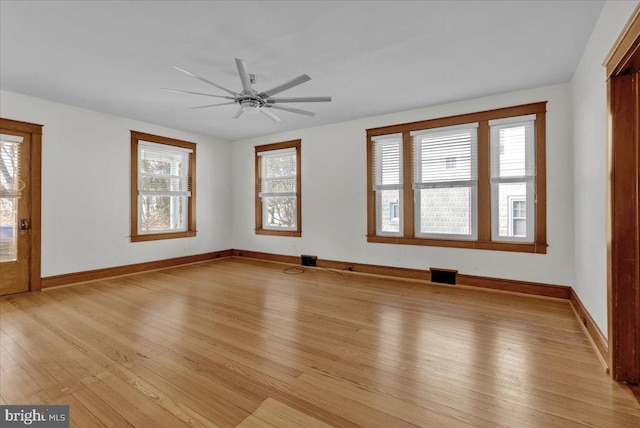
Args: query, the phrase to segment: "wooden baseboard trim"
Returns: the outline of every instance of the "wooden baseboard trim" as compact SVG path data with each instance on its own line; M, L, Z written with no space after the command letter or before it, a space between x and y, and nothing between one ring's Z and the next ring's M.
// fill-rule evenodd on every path
M583 326L588 337L607 373L609 372L608 359L608 342L588 311L587 310L581 301L573 288L571 288L570 298L569 299L573 309L579 321Z
M462 274L457 274L457 284L466 286L483 288L547 297L566 299L570 298L571 287L559 285L477 276ZM317 259L317 267L342 270L350 270L357 273L373 274L405 279L431 281L431 275L429 270L395 267L330 260ZM246 257L258 259L300 265L300 257L233 249L233 257Z
M458 284L467 286L484 288L502 291L514 292L516 293L563 299L569 299L571 287L567 286L508 279L496 278L462 274L458 274Z
M300 264L301 259L300 257L283 255L279 254L260 252L243 250L233 249L232 252L232 256L237 257L243 257L263 260L283 263L292 264Z
M233 249L174 258L120 266L51 276L42 278L42 289L98 280L156 270L220 258L231 257Z

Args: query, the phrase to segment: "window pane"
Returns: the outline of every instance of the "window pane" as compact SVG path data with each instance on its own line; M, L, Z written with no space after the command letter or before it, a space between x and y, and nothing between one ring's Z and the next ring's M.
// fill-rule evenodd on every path
M282 197L267 197L263 198L263 212L264 216L263 223L263 228L268 229L296 229L297 213L296 208L297 204L297 200L296 196L284 196Z
M146 195L140 197L140 233L148 232L175 231L186 230L185 201L186 198L181 196L166 196Z
M419 234L440 234L471 235L472 229L471 225L472 217L472 192L470 187L451 187L449 188L434 188L420 189L419 194L420 203L419 206Z
M476 129L472 126L466 129L440 130L436 129L425 134L417 134L413 137L414 147L414 183L435 183L476 180Z
M526 159L525 150L526 136L525 125L512 127L500 128L498 134L500 151L499 156L499 177L503 178L508 177L521 177L527 174L525 159Z
M513 222L513 235L516 236L522 237L526 236L526 220L522 219L514 219Z
M267 155L263 156L264 168L264 178L285 177L296 177L296 156L295 152L277 155Z
M17 260L17 216L18 198L0 198L0 262L14 261Z
M168 177L146 176L142 176L140 185L139 189L146 191L186 191L187 186L186 185L187 183L186 178L174 178Z
M526 226L527 190L526 183L501 183L497 185L498 189L498 237L526 237ZM517 228L514 219L519 219Z
M400 230L400 215L401 210L400 205L400 190L382 190L378 191L379 195L380 217L381 215L380 228L378 232L387 233L398 233Z
M398 139L394 139L390 141L386 140L376 143L376 184L381 185L396 185L401 183L401 141Z
M148 174L171 175L185 175L188 168L187 164L188 156L186 153L176 152L172 152L170 147L165 151L155 148L151 148L141 147L140 160L141 158L140 168L141 172Z

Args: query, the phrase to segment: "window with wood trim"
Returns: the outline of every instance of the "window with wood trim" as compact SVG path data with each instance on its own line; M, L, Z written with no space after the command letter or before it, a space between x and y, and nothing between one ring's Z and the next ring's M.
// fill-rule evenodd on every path
M300 160L301 139L255 147L255 204L256 234L297 237L301 236L301 183Z
M189 142L139 132L131 131L131 241L133 242L196 236L195 205L195 172L196 144Z
M546 233L545 122L546 102L536 103L367 130L368 194L368 241L372 242L469 248L537 253L546 253Z

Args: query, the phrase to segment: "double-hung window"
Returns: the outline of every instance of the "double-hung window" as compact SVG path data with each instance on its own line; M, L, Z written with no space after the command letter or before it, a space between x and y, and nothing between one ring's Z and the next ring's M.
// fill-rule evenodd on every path
M414 163L413 167L414 177L413 185L415 204L415 235L419 237L467 239L477 238L476 216L477 198L477 123L415 131L411 132L414 151L413 155Z
M402 219L401 210L402 202L402 134L380 136L373 138L374 150L374 183L373 188L376 194L377 220L376 229L378 234L385 235L400 235L402 231Z
M260 146L256 147L256 233L261 234L289 236L301 236L300 162L300 152L301 140L291 141Z
M546 253L545 111L547 102L529 104L371 129L367 130L368 188L368 215L367 238L369 242L439 246L538 253Z
M491 192L492 214L492 241L514 241L533 242L534 238L535 212L535 153L534 149L535 133L535 115L530 115L503 119L490 120L489 124L491 131Z
M196 145L193 143L131 131L132 151L132 200L131 237L132 241L140 241L195 236L195 212L194 177Z

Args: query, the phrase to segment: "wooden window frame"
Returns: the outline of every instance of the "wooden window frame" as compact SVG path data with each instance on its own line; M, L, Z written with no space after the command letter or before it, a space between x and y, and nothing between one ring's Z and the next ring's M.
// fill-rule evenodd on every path
M261 235L281 236L292 237L301 237L301 222L302 218L301 211L301 139L282 142L258 146L255 147L255 233ZM296 226L296 230L276 230L263 228L263 209L262 198L259 197L262 171L261 164L261 157L257 154L269 151L285 149L296 148L296 207L297 213Z
M547 249L546 224L546 150L545 146L546 134L546 101L515 106L396 125L367 129L367 241L374 243L403 244L520 252L546 254ZM478 205L477 210L478 238L473 240L420 238L415 235L414 208L412 147L413 142L409 132L463 124L478 122ZM535 114L535 156L536 160L535 199L535 221L533 242L501 241L493 241L491 237L491 194L490 171L490 120L529 115ZM376 234L376 214L373 170L374 164L373 137L398 133L403 134L403 197L404 205L402 209L404 227L403 236L384 236Z
M191 142L135 131L131 130L131 237L130 235L131 242L138 242L158 240L179 238L196 237L196 144ZM187 200L187 231L148 233L140 234L138 232L138 145L140 140L175 147L185 148L191 150L190 159L189 178L191 193Z

